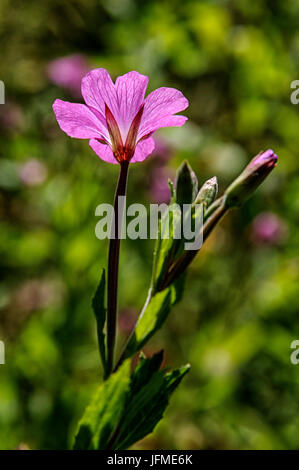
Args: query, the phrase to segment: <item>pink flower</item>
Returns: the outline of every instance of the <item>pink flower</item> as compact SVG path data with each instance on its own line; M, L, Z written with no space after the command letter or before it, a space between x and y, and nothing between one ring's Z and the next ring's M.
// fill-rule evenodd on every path
M119 77L114 84L109 74L105 69L100 68L91 71L82 80L81 91L86 104L78 104L55 100L53 107L57 120L62 130L72 137L90 140L89 144L98 156L103 160L110 163L116 163L124 161L141 162L154 150L154 141L151 136L158 129L164 127L181 126L186 122L187 117L174 114L187 108L189 102L180 91L175 89L162 87L152 92L145 98L145 93L148 83L148 77L133 71Z
M48 65L47 70L47 74L49 78L54 84L62 87L68 90L73 96L78 97L80 96L81 83L82 79L86 73L90 70L90 68L84 55L78 54L74 54L69 56L64 57L51 61Z
M252 241L256 244L267 244L271 245L276 244L282 242L285 238L287 231L286 226L283 220L279 218L276 214L269 212L265 212L258 215L254 220L251 227L251 237Z

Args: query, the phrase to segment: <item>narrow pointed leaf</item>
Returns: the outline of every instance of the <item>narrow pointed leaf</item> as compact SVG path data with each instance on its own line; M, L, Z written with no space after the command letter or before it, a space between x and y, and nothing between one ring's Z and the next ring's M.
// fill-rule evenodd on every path
M197 194L198 190L198 183L197 178L191 167L187 161L184 161L177 171L176 182L176 202L180 205L187 204L191 204L194 200Z
M127 405L119 428L117 437L114 442L112 448L116 450L126 449L136 442L152 432L157 424L161 420L169 402L170 397L184 376L190 369L189 365L180 368L167 373L165 370L159 370L163 354L159 353L147 359L143 356L132 375L130 392L127 398Z
M181 208L176 204L169 206L169 212L164 213L159 226L159 233L154 252L154 256L152 280L152 286L154 291L159 290L161 282L168 267L172 264L174 255L177 250L177 246L183 243L181 236L180 238L174 239L175 232L181 224Z
M143 346L163 324L168 316L171 306L171 289L166 289L158 293L153 296L144 312L139 317L136 328L128 343L125 354L125 358L130 357L140 350Z
M184 272L180 277L171 284L171 296L172 294L171 302L172 306L179 302L182 299L184 291L186 278L186 272Z
M110 441L119 425L126 404L130 386L130 361L125 361L117 371L110 376L108 380L102 383L96 392L85 412L79 424L78 432L75 438L74 450L102 450L108 447Z

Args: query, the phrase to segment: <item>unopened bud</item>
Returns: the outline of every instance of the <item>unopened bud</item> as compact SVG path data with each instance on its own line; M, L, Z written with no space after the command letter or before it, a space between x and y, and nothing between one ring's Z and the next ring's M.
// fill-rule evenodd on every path
M228 207L236 207L242 205L247 200L273 169L276 165L278 158L276 154L271 150L267 150L266 152L262 152L252 159L251 161L235 181L228 188L225 193L225 205Z
M218 184L216 175L205 182L198 193L195 202L197 204L201 204L202 202L207 209L214 201L217 195L218 191Z

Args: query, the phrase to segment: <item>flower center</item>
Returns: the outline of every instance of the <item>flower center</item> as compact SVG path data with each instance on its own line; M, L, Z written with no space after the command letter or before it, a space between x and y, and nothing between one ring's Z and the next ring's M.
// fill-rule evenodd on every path
M126 161L130 161L134 154L137 143L137 138L143 112L144 108L144 103L140 108L133 120L128 131L125 143L124 145L123 143L120 131L117 123L109 107L105 103L105 115L107 126L111 140L112 145L111 145L114 156L118 162Z
M121 149L117 150L113 152L114 156L117 160L119 162L125 161L129 161L130 159L127 151L124 147Z

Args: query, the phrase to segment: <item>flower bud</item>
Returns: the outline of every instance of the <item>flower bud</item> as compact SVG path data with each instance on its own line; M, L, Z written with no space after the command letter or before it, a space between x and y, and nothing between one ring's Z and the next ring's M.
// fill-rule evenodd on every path
M214 202L218 192L218 184L216 175L205 182L198 193L198 194L195 201L196 204L200 204L203 203L206 209L207 208Z
M247 200L273 169L276 165L278 158L276 154L271 150L267 150L266 152L262 152L252 159L251 161L235 181L228 188L225 193L225 203L226 207L235 207L240 206Z

